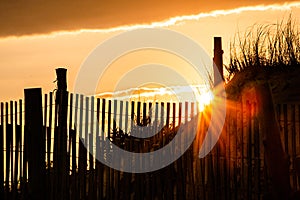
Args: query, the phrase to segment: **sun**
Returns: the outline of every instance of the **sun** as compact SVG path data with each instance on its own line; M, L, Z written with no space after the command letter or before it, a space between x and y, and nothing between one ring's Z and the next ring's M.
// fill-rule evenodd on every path
M204 92L199 95L198 100L199 111L202 112L206 106L210 104L212 101L214 97L212 91L206 91L208 92Z

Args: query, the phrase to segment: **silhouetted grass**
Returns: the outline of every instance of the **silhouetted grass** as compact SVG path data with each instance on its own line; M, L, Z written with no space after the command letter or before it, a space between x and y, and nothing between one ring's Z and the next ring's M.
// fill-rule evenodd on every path
M283 20L279 23L275 24L259 25L254 25L247 31L242 36L239 32L233 40L230 45L230 61L228 66L225 66L228 72L229 76L228 78L230 79L238 72L242 71L247 68L252 67L285 67L296 66L300 64L300 33L299 28L290 15L287 20Z

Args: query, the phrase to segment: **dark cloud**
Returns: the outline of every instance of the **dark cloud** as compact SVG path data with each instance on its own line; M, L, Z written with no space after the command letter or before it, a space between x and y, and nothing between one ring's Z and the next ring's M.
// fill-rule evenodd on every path
M149 23L155 21L159 21L180 15L196 14L200 12L206 12L218 9L227 9L242 6L261 4L280 3L285 1L279 0L266 0L262 1L256 0L245 0L241 1L231 0L171 0L153 0L149 1L143 0L72 0L60 1L54 0L50 1L30 0L23 0L19 1L13 0L0 0L0 37L47 33L55 31L63 31L85 29L100 29L132 24L145 23Z

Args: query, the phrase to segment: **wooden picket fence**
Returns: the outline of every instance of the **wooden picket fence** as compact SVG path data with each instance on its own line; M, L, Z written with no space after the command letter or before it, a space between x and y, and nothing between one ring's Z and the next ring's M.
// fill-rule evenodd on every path
M227 110L224 128L217 144L205 158L199 159L198 152L208 127L211 114L209 108L198 114L199 121L194 120L197 105L193 102L176 103L164 102L155 102L151 103L120 101L90 97L64 92L58 92L42 95L41 89L27 89L25 93L25 103L21 100L1 103L0 148L4 150L0 155L0 199L70 199L74 200L85 199L269 199L271 188L267 170L265 166L263 140L260 131L256 104L252 102L234 102ZM101 147L103 141L108 138L112 142L127 151L136 152L145 152L154 151L163 147L175 137L180 126L184 126L185 130L197 132L194 142L182 156L170 165L156 171L145 173L128 173L112 169L98 161L94 156ZM296 190L300 189L299 178L295 171L295 158L299 156L300 144L300 105L279 104L277 108L277 117L281 130L284 148L290 157L290 176L291 186ZM148 126L157 128L159 124L164 126L154 137L144 139L129 136L132 131L139 131L139 127ZM158 104L162 106L164 110L153 109Z

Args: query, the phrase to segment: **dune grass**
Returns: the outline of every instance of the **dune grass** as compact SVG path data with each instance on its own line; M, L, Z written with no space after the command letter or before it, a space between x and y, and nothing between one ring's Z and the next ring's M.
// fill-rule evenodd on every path
M228 73L228 81L236 74L248 68L255 67L284 67L299 66L300 62L300 34L299 27L290 14L287 20L283 20L276 24L272 24L262 25L256 24L251 27L243 34L237 33L230 45L230 63L225 67Z

